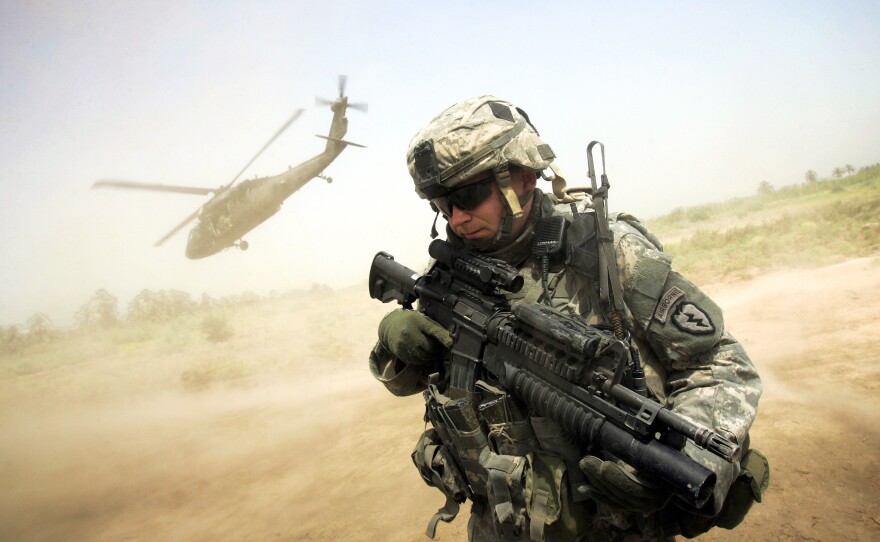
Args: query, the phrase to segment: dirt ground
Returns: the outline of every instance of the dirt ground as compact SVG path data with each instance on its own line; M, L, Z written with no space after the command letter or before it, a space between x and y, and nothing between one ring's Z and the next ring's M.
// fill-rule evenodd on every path
M289 317L270 323L264 336L236 339L225 348L243 354L270 347L286 353L287 361L251 375L244 383L217 385L201 391L188 390L180 383L186 355L151 360L123 353L32 375L2 378L0 388L0 541L290 540L422 541L427 520L443 502L442 496L422 483L408 457L422 426L420 397L394 398L370 377L365 361L380 317L389 309L359 293L347 300L348 317L338 320L332 314L344 306L292 310ZM725 310L727 326L744 344L762 373L766 389L752 434L754 445L771 458L771 489L738 530L709 533L706 540L880 540L880 261L862 258L822 269L781 272L746 282L705 287ZM439 526L438 540L465 540L465 510L457 521ZM335 359L311 355L323 345L332 345Z

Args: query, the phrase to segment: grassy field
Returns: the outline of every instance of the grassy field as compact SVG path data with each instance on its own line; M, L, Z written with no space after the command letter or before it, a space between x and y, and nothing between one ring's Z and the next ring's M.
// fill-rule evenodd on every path
M872 166L845 178L784 187L768 193L711 204L678 209L667 215L646 221L648 225L665 243L665 250L674 255L676 267L697 284L750 278L761 272L785 268L807 268L836 263L850 258L875 254L880 247L880 166Z

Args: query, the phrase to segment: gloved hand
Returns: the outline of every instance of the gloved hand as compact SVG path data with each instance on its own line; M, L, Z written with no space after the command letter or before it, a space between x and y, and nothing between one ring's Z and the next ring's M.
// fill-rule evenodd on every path
M411 310L398 309L386 315L380 323L378 331L380 342L389 352L405 363L416 365L425 365L440 360L445 352L453 344L453 339L447 330L421 313Z
M578 487L578 492L585 494L594 500L620 510L644 513L646 514L661 509L671 497L671 493L663 488L651 485L625 470L614 462L606 461L594 456L587 456L580 461L579 465L589 481L589 485L582 485Z

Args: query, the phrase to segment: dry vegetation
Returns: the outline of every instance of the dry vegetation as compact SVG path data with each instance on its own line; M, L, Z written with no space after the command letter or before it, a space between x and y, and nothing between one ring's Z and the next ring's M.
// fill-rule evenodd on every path
M698 283L749 278L773 269L816 267L871 253L880 248L880 166L870 166L849 177L809 182L764 192L749 198L740 198L721 203L676 210L668 215L649 221L649 225L666 243L665 250L676 256L676 266Z
M263 299L250 295L225 302L187 302L177 295L156 293L142 297L181 307L138 319L99 309L109 298L98 294L86 304L107 317L86 318L78 332L61 333L38 319L0 354L0 481L0 540L322 540L421 541L427 519L443 502L441 495L423 485L408 456L423 425L421 397L395 398L372 380L365 363L379 319L390 308L368 298L365 285L336 291L321 287ZM880 540L880 416L880 295L876 218L878 170L874 168L841 180L822 181L707 208L681 211L650 223L664 238L679 237L669 247L688 274L698 274L712 296L725 308L727 326L745 344L762 373L766 389L753 440L771 459L773 471L770 493L737 531L710 533L709 540ZM439 527L439 540L465 540L465 512L455 523ZM739 253L751 255L745 273L720 265ZM782 231L787 242L757 251ZM731 251L712 253L719 241ZM703 259L715 259L713 266L701 267ZM780 257L787 269L775 269ZM714 244L701 241L717 234Z

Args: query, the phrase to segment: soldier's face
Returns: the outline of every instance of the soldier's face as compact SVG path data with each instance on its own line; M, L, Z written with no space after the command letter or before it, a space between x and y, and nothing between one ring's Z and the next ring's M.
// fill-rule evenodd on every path
M499 188L496 183L491 182L491 191L487 198L468 210L463 210L453 204L450 210L452 214L447 217L450 226L454 233L464 239L472 240L483 239L493 239L500 228L505 209L505 205ZM521 169L516 169L511 177L511 186L518 197L535 189L536 178L534 173ZM521 218L514 220L513 229L513 235L518 234L526 223L533 199L529 200L523 207L524 214ZM464 185L483 179L485 174L480 174L465 182Z

